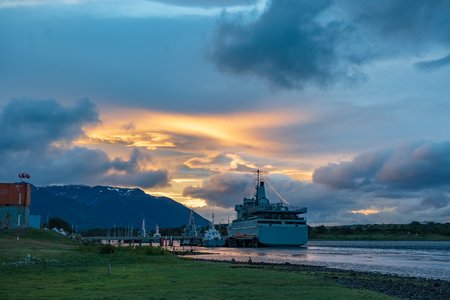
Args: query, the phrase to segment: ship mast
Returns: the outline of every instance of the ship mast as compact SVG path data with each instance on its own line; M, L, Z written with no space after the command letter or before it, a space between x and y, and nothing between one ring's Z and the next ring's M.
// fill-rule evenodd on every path
M258 188L260 184L260 172L261 172L258 168L256 171L257 179L256 177L255 193L255 199L258 200Z

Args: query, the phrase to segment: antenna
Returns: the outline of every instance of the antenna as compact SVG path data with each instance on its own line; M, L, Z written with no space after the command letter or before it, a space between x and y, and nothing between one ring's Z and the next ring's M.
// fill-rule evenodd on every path
M256 171L256 179L255 192L255 196L254 194L255 199L258 199L258 188L260 184L261 175L262 171L258 169Z
M282 194L279 194L270 182L267 177L264 177L266 181L270 187L274 192L282 201L283 202L285 203L283 204L289 205L291 204L280 195Z

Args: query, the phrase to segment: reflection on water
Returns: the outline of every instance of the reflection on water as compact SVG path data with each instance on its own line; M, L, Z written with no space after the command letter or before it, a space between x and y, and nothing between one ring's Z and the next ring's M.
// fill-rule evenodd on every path
M305 247L295 248L195 248L199 252L205 253L194 257L198 259L227 260L235 259L237 261L247 262L250 257L253 262L282 263L301 264L360 271L388 273L409 276L440 279L450 281L450 242L395 241L310 241Z

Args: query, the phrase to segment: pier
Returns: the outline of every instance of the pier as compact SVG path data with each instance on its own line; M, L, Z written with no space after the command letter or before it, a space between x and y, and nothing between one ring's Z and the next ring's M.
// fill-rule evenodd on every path
M202 246L202 238L197 236L175 236L153 237L131 236L125 235L123 236L106 236L84 237L80 240L92 243L112 244L123 245L132 245L157 244L162 247L167 248L177 246Z
M241 236L229 237L228 239L228 243L229 247L244 248L249 248L258 247L258 241L256 236L251 235L247 235L245 236Z

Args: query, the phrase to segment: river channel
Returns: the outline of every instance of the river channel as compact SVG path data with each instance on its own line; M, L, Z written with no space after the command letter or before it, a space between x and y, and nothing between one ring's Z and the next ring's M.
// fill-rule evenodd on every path
M340 269L401 275L406 276L440 279L450 281L450 242L416 241L309 241L306 246L297 248L210 248L196 247L195 251L203 254L187 256L198 259L229 261L233 259L237 261L246 262L250 260L254 262L275 263L281 264L285 263L305 265L321 266Z

